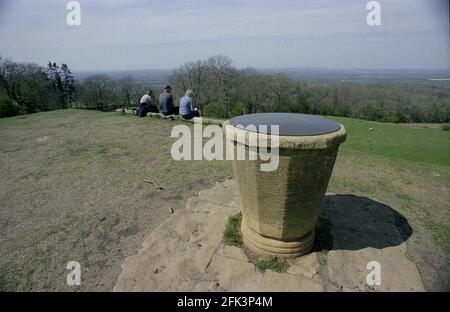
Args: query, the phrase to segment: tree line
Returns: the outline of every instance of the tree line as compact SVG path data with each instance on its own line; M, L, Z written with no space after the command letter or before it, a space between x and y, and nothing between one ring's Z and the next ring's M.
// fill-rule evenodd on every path
M66 64L57 65L56 63L49 62L46 68L33 63L18 63L0 57L0 117L7 116L45 111L69 107L70 103L74 101L75 97L75 80L69 68Z
M286 112L341 116L387 122L431 122L448 123L450 116L450 89L443 86L411 84L367 85L351 83L308 82L292 79L282 75L268 75L251 68L239 69L234 66L232 60L225 56L218 55L207 59L187 63L174 70L166 82L173 86L175 99L179 99L187 89L193 90L196 106L204 116L228 118L238 115L262 112ZM49 62L46 69L35 64L19 63L0 58L0 100L0 116L67 108L76 108L109 111L117 108L135 106L146 89L153 89L158 93L162 86L150 86L136 80L130 76L114 79L104 74L93 75L77 82L66 64L59 65ZM4 114L5 101L9 101L7 106L18 110L8 114Z
M201 112L206 116L227 118L237 115L261 112L286 112L349 117L378 121L399 123L418 122L429 122L448 123L450 118L450 88L434 85L421 85L401 84L379 85L381 84L365 85L350 83L308 82L291 79L284 75L271 75L263 74L252 68L238 69L233 66L232 60L224 56L217 56L206 59L187 63L175 70L169 80L176 86L175 93L180 97L184 89L193 89L196 104Z

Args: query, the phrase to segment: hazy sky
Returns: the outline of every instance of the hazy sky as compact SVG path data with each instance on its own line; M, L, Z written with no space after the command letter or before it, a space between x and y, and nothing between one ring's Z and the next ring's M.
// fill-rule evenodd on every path
M49 60L68 63L73 70L102 70L174 68L185 62L199 59L222 53L232 58L237 66L269 67L372 68L450 68L449 21L448 0L379 0L381 7L381 26L368 26L366 21L368 0L275 0L271 1L259 0L181 0L161 1L125 0L79 0L81 7L81 26L68 26L66 20L68 0L0 0L0 55L19 61L27 61L44 64Z

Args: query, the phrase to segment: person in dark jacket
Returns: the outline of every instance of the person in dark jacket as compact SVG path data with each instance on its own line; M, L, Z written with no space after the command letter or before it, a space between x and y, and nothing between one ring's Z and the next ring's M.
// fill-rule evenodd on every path
M161 113L166 116L173 115L174 113L174 108L173 97L171 93L172 89L170 85L168 85L164 87L164 91L160 94L159 99Z

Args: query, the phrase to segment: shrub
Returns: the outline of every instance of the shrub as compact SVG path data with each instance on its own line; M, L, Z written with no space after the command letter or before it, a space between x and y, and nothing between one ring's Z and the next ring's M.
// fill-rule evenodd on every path
M256 266L260 271L271 270L277 272L284 272L287 268L288 265L287 262L276 257L272 257L268 258L261 258L257 261Z
M203 110L203 116L208 117L223 117L225 113L223 107L217 104L215 104L211 103L211 104L206 105Z
M441 125L442 130L447 131L449 131L450 129L450 124L448 123Z
M238 213L238 214L229 217L226 226L223 237L224 243L227 245L240 245L242 244L242 240L240 231L240 227L242 219L242 213Z
M235 105L230 111L229 113L231 118L232 117L242 115L244 114L244 109L242 105Z
M9 97L5 96L0 96L0 118L9 117L10 117L22 114L23 112L20 106L13 102Z

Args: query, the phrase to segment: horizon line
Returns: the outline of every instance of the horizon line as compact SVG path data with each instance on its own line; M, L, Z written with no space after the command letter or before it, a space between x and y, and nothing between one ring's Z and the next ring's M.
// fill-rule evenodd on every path
M241 67L235 66L236 69L240 70L249 68L257 70L333 70L362 71L446 71L450 73L450 68L403 68L405 67L397 68L369 68L357 67L353 68L345 67L261 67L245 66ZM173 68L153 68L131 69L93 69L85 70L87 69L77 70L73 69L72 72L82 73L97 72L116 72L139 71L173 71L179 68L177 67Z

